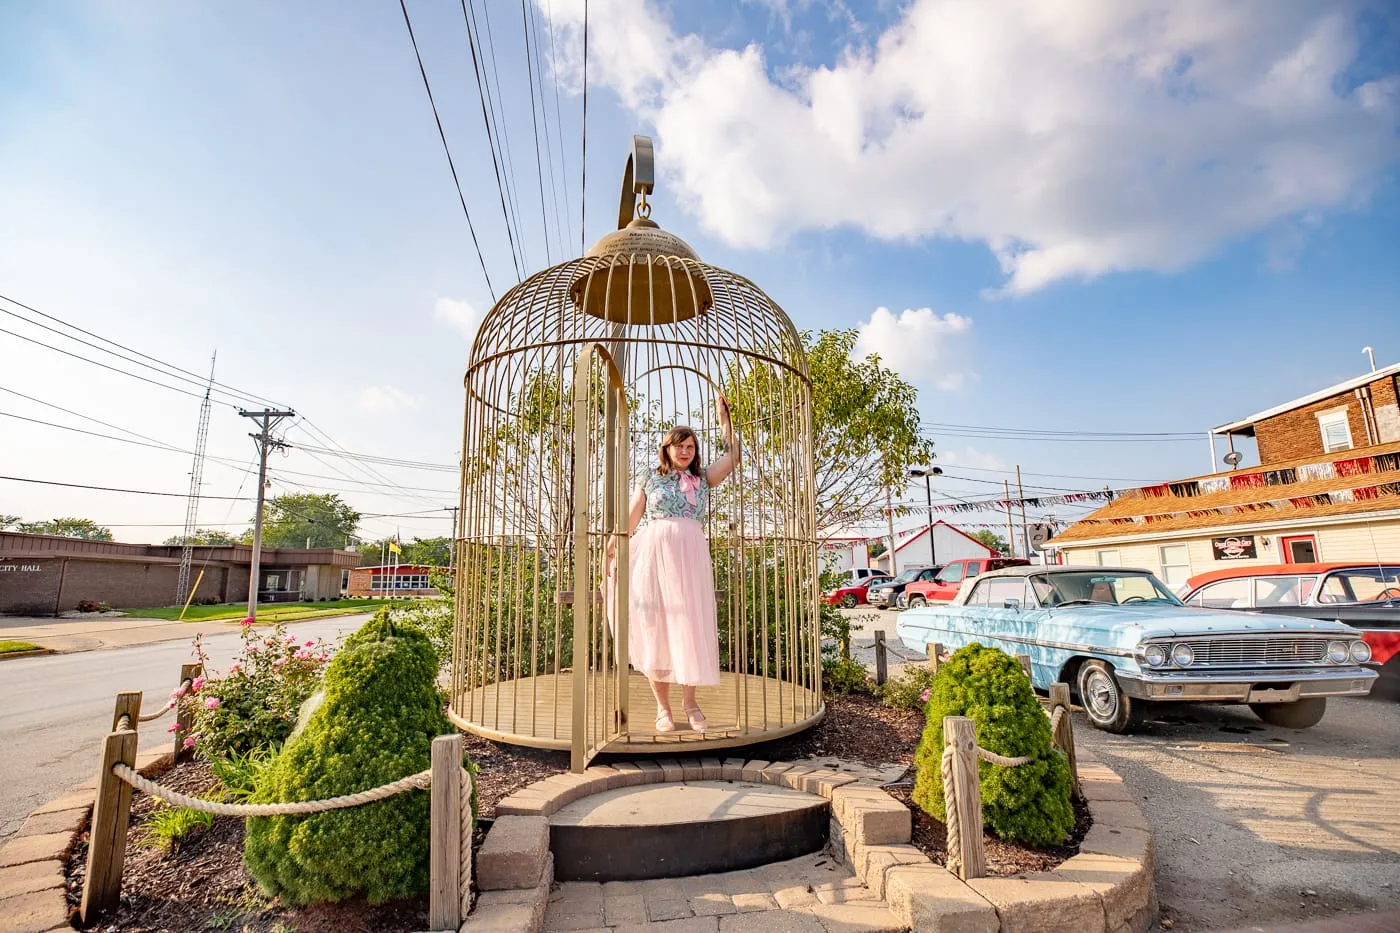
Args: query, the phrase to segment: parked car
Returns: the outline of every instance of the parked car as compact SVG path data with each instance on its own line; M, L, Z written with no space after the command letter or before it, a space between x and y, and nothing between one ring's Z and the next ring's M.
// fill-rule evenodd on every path
M867 602L867 588L873 584L889 579L888 577L868 577L858 582L841 586L824 597L828 603L846 608L851 608Z
M1284 564L1231 567L1198 575L1187 581L1183 603L1210 609L1241 610L1342 621L1359 630L1371 649L1373 663L1400 678L1400 564L1394 563L1334 563Z
M877 568L864 567L862 568L849 568L841 572L841 586L853 585L871 579L890 579L890 573Z
M1324 716L1327 696L1365 695L1378 675L1364 666L1372 652L1357 630L1337 621L1306 618L1279 618L1187 608L1150 571L1127 567L1060 567L1012 567L984 573L951 602L910 609L900 615L895 629L906 646L923 653L931 642L954 650L974 641L1031 658L1033 686L1044 691L1054 682L1070 683L1093 726L1114 733L1130 732L1141 724L1148 701L1247 703L1264 722L1291 728L1311 727Z
M938 565L930 567L912 567L904 569L894 578L871 584L867 591L867 600L869 604L881 609L887 609L895 606L897 598L902 595L909 584L922 581L931 581L942 568Z
M963 582L990 570L1013 566L1029 566L1029 560L1020 558L986 557L955 560L945 565L933 580L919 582L907 586L904 595L909 608L915 608L931 602L950 601L956 597Z

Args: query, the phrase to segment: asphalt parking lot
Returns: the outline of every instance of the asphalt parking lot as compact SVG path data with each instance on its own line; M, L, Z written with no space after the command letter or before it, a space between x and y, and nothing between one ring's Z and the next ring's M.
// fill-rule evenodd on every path
M1243 706L1164 705L1156 709L1140 734L1119 737L1093 729L1081 713L1075 714L1076 740L1119 773L1135 792L1154 830L1157 847L1157 887L1165 929L1193 932L1332 916L1347 912L1400 909L1400 701L1371 697L1331 699L1323 721L1309 730L1268 727ZM894 639L895 611L852 610L854 652L859 660L873 664L873 630L884 628L894 650L919 660ZM902 659L891 654L892 671Z

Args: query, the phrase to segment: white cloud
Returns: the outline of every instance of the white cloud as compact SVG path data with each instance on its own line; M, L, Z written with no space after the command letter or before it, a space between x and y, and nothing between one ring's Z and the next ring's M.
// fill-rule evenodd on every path
M941 236L984 242L997 255L1009 294L1028 293L1055 281L1133 269L1174 270L1208 255L1226 242L1306 211L1353 207L1399 155L1400 76L1389 75L1348 90L1344 81L1360 47L1354 20L1326 1L1074 0L1049 5L1039 0L912 0L897 22L867 46L852 46L830 67L786 69L776 82L757 43L740 50L711 48L694 35L678 36L647 0L594 0L590 18L590 81L608 84L630 110L656 127L662 182L706 228L736 247L768 248L797 231L852 226L886 241ZM567 33L582 23L582 0L555 0L547 6ZM560 48L579 45L572 34Z
M485 315L468 302L464 300L445 298L438 298L434 305L434 317L438 321L452 327L460 332L471 341L474 337Z
M956 390L977 375L962 368L951 351L958 338L971 329L971 318L952 313L937 315L929 308L905 309L897 316L886 307L876 307L869 320L859 323L855 352L861 357L876 353L883 363L909 380L932 385L941 390Z
M939 463L947 467L961 467L991 471L1011 471L1011 466L1004 461L994 455L970 447L961 449L947 451L939 453Z
M370 386L361 391L357 400L360 409L370 414L383 414L399 412L417 407L417 400L409 394L393 386Z

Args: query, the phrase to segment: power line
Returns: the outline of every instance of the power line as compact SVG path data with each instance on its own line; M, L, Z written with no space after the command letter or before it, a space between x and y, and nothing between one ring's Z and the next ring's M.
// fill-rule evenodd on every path
M566 218L571 215L568 205L566 161L563 149L563 138L560 120L557 67L555 60L554 35L552 22L548 22L551 60L551 75L554 91L556 138L550 141L548 110L542 87L541 102L546 139L546 150L549 156L551 196L554 202L556 229L556 241L559 245L562 260L568 257L565 236ZM560 153L559 178L564 189L564 211L560 214L560 199L555 183L556 170L553 158L554 140L558 142ZM539 32L536 6L531 4L531 15L536 37L536 49L540 51ZM543 52L539 51L538 69L542 76L544 69L542 58Z
M59 348L30 337L0 327L0 332L10 335L61 354L129 377L162 388L188 396L203 401L202 395L144 377ZM237 406L227 402L220 402L229 407L236 408Z
M69 483L40 479L0 475L1 480L79 489L164 497L187 498L187 492L168 492L110 487L95 485ZM216 500L253 502L257 500L246 497L211 496L203 496L202 498Z
M414 51L424 86L427 94L451 173L478 258L493 304L497 299L470 216L460 182L431 89L430 84L416 40L406 6L405 0L400 0L401 9Z
M512 216L515 226L515 238L519 244L522 265L527 269L530 265L525 241L519 225L520 204L519 183L513 165L513 158L509 142L508 123L505 119L505 106L489 12L490 2L483 0L483 18L485 23L487 43L486 48L490 53L490 64L495 83L496 93L492 99L496 123L500 130L500 139L503 144L503 155L506 166L507 194L510 200ZM487 97L491 97L489 84ZM471 7L475 13L474 1ZM478 42L481 35L478 30Z
M586 182L587 152L588 68L589 1L584 0L583 47L582 127L581 166L581 216L580 239L580 255L586 253Z
M127 346L121 343L102 336L65 320L37 309L23 302L0 294L0 300L10 303L80 333L116 347L126 352L158 364L166 368L193 378L194 383L202 386L206 383L198 374ZM232 395L237 398L256 401L261 404L272 404L270 401L254 394L245 392L225 383L214 381L213 385L225 390L222 394ZM26 321L36 326L44 327L33 321ZM71 339L71 335L63 334Z
M507 185L503 182L492 123L493 106L488 106L489 93L489 83L485 81L484 72L478 57L478 41L474 34L474 16L468 14L466 0L460 0L462 10L467 31L489 150L491 154L501 208L518 283L522 278L519 258L511 223L511 216L507 208Z
M552 266L552 255L550 251L550 243L544 193L544 177L540 150L538 121L536 117L536 105L534 63L530 40L530 22L525 0L521 0L520 4L527 70L527 81L529 86L532 124L534 137L535 159L537 167L537 180L543 232L546 249L546 263Z

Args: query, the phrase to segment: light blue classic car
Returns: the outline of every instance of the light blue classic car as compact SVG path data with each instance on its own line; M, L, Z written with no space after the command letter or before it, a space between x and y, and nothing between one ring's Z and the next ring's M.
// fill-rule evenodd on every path
M1321 721L1328 696L1363 695L1370 691L1377 673L1362 666L1371 652L1356 630L1339 622L1187 608L1147 570L1110 567L1019 567L990 572L965 582L953 602L906 610L898 618L897 633L906 646L921 651L938 642L950 652L973 642L1031 657L1033 686L1043 691L1055 682L1070 683L1092 724L1109 732L1129 732L1142 723L1147 701L1244 702L1266 723L1301 729Z

